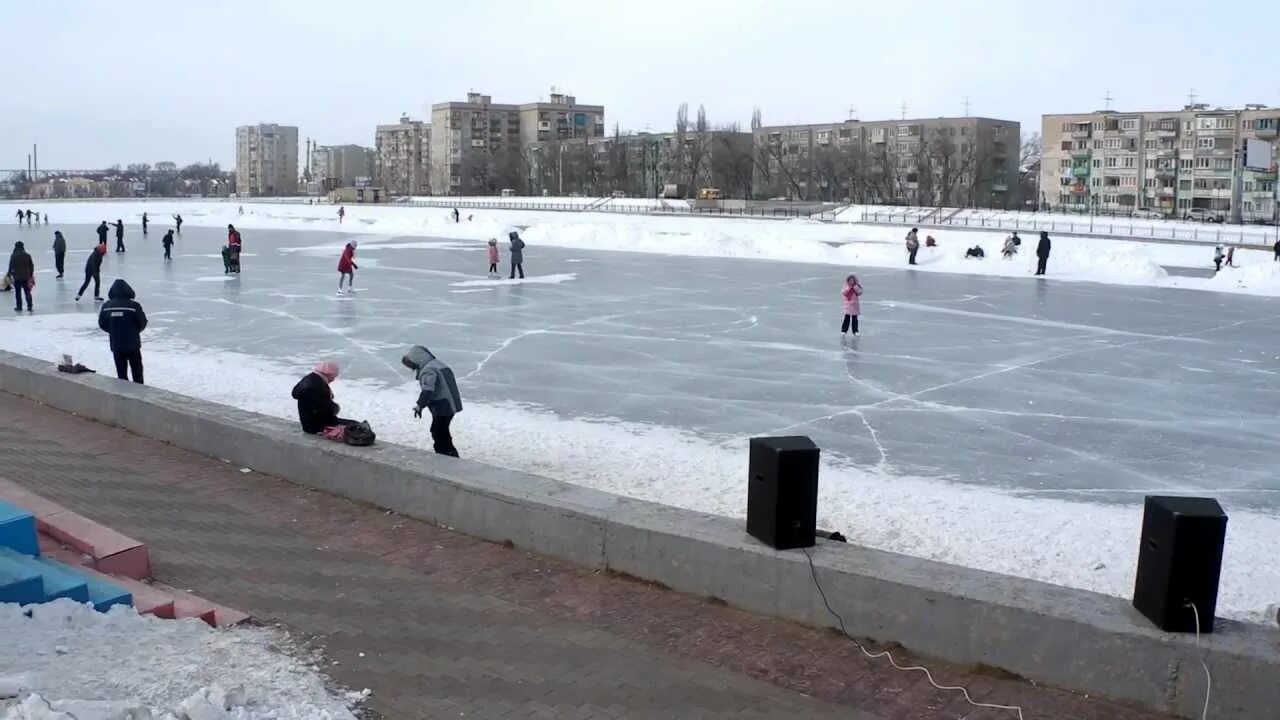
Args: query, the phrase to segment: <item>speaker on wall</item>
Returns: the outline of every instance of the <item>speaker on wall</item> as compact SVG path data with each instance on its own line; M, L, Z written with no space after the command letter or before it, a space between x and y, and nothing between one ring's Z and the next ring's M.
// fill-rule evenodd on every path
M776 549L790 549L814 546L815 542L818 481L819 449L807 436L761 437L750 439L747 521L747 533Z
M1213 629L1226 528L1228 518L1217 501L1211 498L1148 496L1145 503L1133 602L1134 607L1166 632L1195 632L1198 612L1200 632L1209 634Z

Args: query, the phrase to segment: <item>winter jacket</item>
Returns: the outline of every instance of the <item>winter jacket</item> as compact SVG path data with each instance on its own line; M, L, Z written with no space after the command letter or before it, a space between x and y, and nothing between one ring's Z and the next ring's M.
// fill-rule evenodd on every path
M98 239L100 244L107 242L107 237L109 232L109 228L106 222L104 220L97 228Z
M513 264L522 264L523 260L523 250L525 246L525 242L514 232L510 234L510 262Z
M237 230L229 231L228 238L228 245L237 249L241 247L242 243L241 233Z
M60 232L56 232L55 235L52 248L55 253L66 253L66 242L64 237Z
M103 305L99 314L99 327L110 334L110 348L113 353L129 353L138 351L141 347L140 333L147 327L147 319L142 307L135 299L135 293L129 284L123 279L117 279L110 288L107 301Z
M90 253L86 261L85 268L86 275L98 275L105 255L105 246L100 244L96 246Z
M844 311L845 315L860 315L860 299L863 289L860 283L855 283L851 286L847 282L842 291Z
M1038 258L1044 259L1050 257L1051 246L1051 242L1047 232L1042 232L1037 247L1036 254Z
M498 249L496 245L490 245L487 250L488 254L488 259L491 264L497 264L499 261L499 253Z
M327 381L317 373L313 372L303 377L292 390L292 397L297 401L299 420L304 432L311 434L321 433L326 427L338 424L338 414L339 408L333 399L332 391Z
M124 226L123 222L113 223L115 230L115 235L117 239L122 239L124 235Z
M906 239L906 246L907 250L917 250L919 247L919 241L916 232L912 231L907 234Z
M349 242L343 249L337 268L340 273L350 273L358 267L354 261L355 248Z
M417 409L429 409L432 417L449 417L463 410L460 395L453 370L437 358L426 348L419 345L411 348L402 359L402 363L407 367L414 370L421 389L417 402Z
M162 239L162 245L165 247L171 247L174 243L174 234L173 230L168 230Z
M32 258L26 251L22 243L18 241L11 255L8 268L8 273L16 285L24 285L34 276L34 264Z

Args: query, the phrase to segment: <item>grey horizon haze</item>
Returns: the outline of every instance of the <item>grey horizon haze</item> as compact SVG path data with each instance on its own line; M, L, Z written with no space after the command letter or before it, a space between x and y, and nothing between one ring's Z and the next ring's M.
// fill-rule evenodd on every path
M33 143L38 143L41 168L99 169L113 164L214 161L233 167L235 126L263 122L289 124L319 143L373 145L375 124L395 122L403 112L424 120L432 103L463 99L469 90L483 91L499 102L531 102L549 96L552 85L586 103L604 105L609 130L671 130L679 103L705 105L710 123L748 126L753 108L760 107L765 124L840 121L855 110L862 120L898 118L905 102L908 117L961 116L967 97L971 114L1020 121L1025 134L1039 129L1041 114L1100 110L1109 92L1117 110L1165 110L1185 105L1190 89L1209 105L1280 104L1280 80L1265 78L1280 8L1265 6L1226 11L1219 5L1188 0L1149 4L1084 0L1061 6L1014 0L960 1L900 0L895 3L737 0L609 2L495 0L484 4L372 0L361 3L289 0L182 3L148 0L42 2L14 0L4 5L6 33L0 52L7 80L0 95L0 169L23 169Z

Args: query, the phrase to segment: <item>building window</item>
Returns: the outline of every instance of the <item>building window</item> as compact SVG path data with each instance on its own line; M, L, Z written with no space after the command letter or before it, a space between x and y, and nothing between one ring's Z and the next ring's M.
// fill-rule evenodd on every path
M1213 170L1232 170L1232 160L1228 158L1215 158L1213 162Z
M1153 139L1149 139L1144 142L1144 148L1150 150L1158 148L1158 140Z
M1216 125L1217 129L1230 129L1234 128L1235 120L1233 117L1220 117L1216 119Z
M1088 145L1087 141L1081 141L1075 142L1075 150L1088 150Z
M1121 130L1138 130L1138 119L1125 119L1121 121Z
M1063 141L1061 144L1061 150L1066 151L1070 151L1072 148L1072 141Z
M1185 170L1191 170L1193 166L1193 160L1189 158L1185 159L1180 159L1179 164L1180 169Z
M1208 169L1210 166L1210 158L1195 158L1195 165L1196 169Z
M1107 157L1106 160L1106 168L1113 168L1118 167L1118 158L1114 157Z
M1072 168L1072 160L1064 158L1060 160L1060 169L1064 170Z
M1100 187L1102 183L1102 178L1098 177L1091 178L1091 183L1093 187Z
M1121 180L1120 184L1124 187L1137 187L1137 180L1136 176L1126 176L1119 179Z
M1247 130L1253 130L1255 125L1255 120L1243 120L1242 123L1242 129Z
M1123 158L1123 167L1128 168L1134 168L1136 165L1136 158L1131 156Z
M1144 180L1144 188L1152 189L1156 187L1156 180L1153 178L1148 178Z
M1269 130L1275 128L1275 118L1263 118L1257 120L1255 126L1257 130Z
M1195 142L1194 138L1184 138L1181 142L1181 149L1186 150L1194 150Z
M1192 181L1188 179L1179 181L1178 188L1182 191L1190 191L1192 188Z
M1097 132L1103 131L1105 127L1105 123L1101 121L1093 122L1093 127L1094 131L1099 131Z
M1157 169L1158 160L1154 159L1145 159L1145 169L1152 170Z
M1107 138L1104 143L1104 147L1107 149L1120 149L1122 146L1122 138Z
M1212 149L1215 145L1215 138L1209 137L1203 137L1198 139L1197 145L1199 149Z
M1094 158L1092 162L1092 167L1099 170L1102 166L1102 158Z
M1093 149L1098 150L1103 148L1103 141L1099 139L1095 139L1093 142Z
M1191 200L1186 198L1178 200L1178 208L1184 210L1190 208L1191 204Z

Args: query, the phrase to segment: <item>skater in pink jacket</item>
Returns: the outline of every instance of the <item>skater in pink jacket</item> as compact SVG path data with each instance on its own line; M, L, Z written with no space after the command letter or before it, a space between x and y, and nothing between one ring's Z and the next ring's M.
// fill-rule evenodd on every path
M851 329L854 336L859 335L860 296L864 291L855 274L850 274L847 278L841 293L843 300L843 307L844 315L842 325L842 333L848 333Z
M490 277L498 277L498 273L499 253L496 239L489 239L487 249L489 264L489 269L488 273Z

